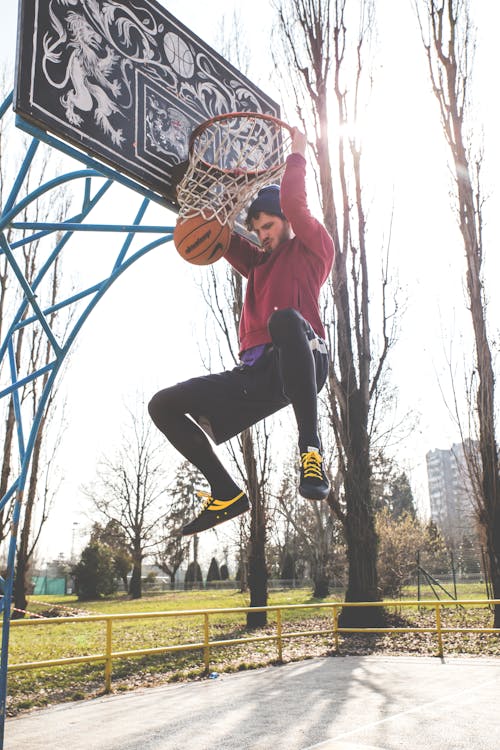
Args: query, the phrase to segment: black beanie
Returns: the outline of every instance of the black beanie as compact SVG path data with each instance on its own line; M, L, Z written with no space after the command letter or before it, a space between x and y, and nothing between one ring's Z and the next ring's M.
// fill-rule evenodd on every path
M286 218L282 212L280 202L280 189L279 185L272 184L261 189L249 208L247 215L247 227L251 230L251 222L261 211L271 215L276 215L283 219Z

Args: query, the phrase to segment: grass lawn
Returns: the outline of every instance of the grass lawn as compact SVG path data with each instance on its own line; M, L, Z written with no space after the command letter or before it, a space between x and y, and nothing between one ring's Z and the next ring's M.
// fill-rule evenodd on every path
M248 607L248 595L234 590L210 591L168 592L147 596L139 600L129 600L123 595L100 601L78 602L76 597L39 596L31 599L27 609L34 613L44 613L60 607L59 615L143 613ZM8 713L12 715L23 709L98 695L104 691L104 662L87 663L9 672ZM9 664L101 654L105 648L105 622L82 622L58 624L45 621L44 625L11 627ZM113 660L112 690L121 691L172 681L204 678L203 654L201 648L186 651ZM114 622L112 651L124 651L203 641L203 616L192 616L139 618ZM436 640L433 634L404 634L400 636L388 634L346 634L340 637L340 652L345 653L369 653L378 652L435 654ZM211 648L210 670L216 672L241 670L276 663L277 649L274 640ZM251 633L246 630L246 613L224 613L210 617L210 640L244 638L253 635L274 635L276 631L276 613L270 612L267 626ZM332 608L283 611L283 633L304 630L325 630L332 627ZM327 634L284 640L283 662L332 654L332 636ZM445 636L445 653L462 653L500 655L498 636L450 634ZM450 627L470 626L487 627L491 625L491 612L485 607L465 611L451 606L443 613L443 625ZM309 588L270 592L268 604L316 604ZM408 624L433 627L435 620L433 610L419 610L404 606L404 598L394 619L404 617ZM458 598L469 599L485 598L484 586L478 584L459 587ZM416 599L416 588L405 591L405 599ZM341 601L340 597L332 596L323 602ZM434 598L425 592L426 599Z
M144 597L139 600L130 600L123 595L99 601L79 602L76 596L40 596L31 598L28 605L29 612L46 614L60 608L59 615L142 613L248 607L248 595L232 590L210 591L168 592ZM9 672L8 713L14 713L21 709L67 700L74 700L102 693L104 688L104 663L89 663ZM104 653L105 644L105 622L89 622L58 624L45 621L45 625L14 626L10 629L9 664ZM113 661L113 690L125 690L157 682L202 678L204 669L202 650L194 650L151 656L146 655ZM113 651L124 651L187 643L200 643L203 639L203 616L192 616L127 620L113 623ZM211 668L215 671L242 669L269 664L276 656L276 646L271 642L213 648ZM227 613L210 617L210 640L246 636L246 613ZM273 591L269 597L269 604L314 604L310 590ZM276 632L276 614L268 613L269 626L261 634ZM301 612L291 612L284 620L292 621L300 619ZM312 609L307 614L325 619L320 609Z
M482 599L486 598L486 591L485 584L480 582L471 582L467 583L461 583L457 584L457 598L465 600ZM422 584L420 592L422 599L432 600L436 598L432 588L426 584ZM406 587L404 591L404 598L413 599L417 600L418 596L417 585ZM454 588L452 582L447 582L441 585L451 596L454 596ZM435 585L434 587L441 599L446 599L446 593Z

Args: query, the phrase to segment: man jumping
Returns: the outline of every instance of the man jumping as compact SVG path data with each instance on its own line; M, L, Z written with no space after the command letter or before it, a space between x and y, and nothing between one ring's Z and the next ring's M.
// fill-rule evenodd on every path
M260 247L234 232L225 259L248 280L239 328L240 365L232 370L191 379L160 391L150 400L149 411L154 422L176 449L204 475L210 486L210 493L201 493L205 498L196 517L182 529L183 535L193 534L215 526L248 510L250 506L246 493L238 486L217 457L207 435L218 445L289 404L293 407L297 423L300 464L299 493L309 500L323 500L328 496L330 487L323 465L322 447L317 424L317 395L325 383L328 372L328 355L324 339L325 333L319 311L319 293L331 270L334 257L334 242L323 226L311 215L307 203L305 183L306 163L305 157L306 137L296 128L281 185L270 185L261 189L250 206L247 217L247 227L257 235Z

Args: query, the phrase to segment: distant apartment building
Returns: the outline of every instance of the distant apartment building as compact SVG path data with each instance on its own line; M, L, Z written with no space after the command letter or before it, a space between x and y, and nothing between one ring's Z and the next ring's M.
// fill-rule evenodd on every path
M450 546L456 547L466 538L473 540L477 540L477 526L473 491L467 468L466 458L467 452L473 451L477 454L477 448L472 440L465 443L454 444L449 450L438 449L428 452L426 456L431 518L439 529Z

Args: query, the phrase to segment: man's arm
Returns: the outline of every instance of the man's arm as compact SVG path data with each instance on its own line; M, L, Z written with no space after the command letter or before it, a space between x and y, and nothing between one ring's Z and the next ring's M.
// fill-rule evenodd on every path
M333 261L334 251L333 241L324 227L311 213L308 207L305 182L306 168L305 152L307 143L306 136L295 127L292 139L291 153L288 157L281 185L280 199L283 212L291 224L294 233L313 254L320 257L323 262L329 267Z
M248 277L250 269L259 263L263 254L259 247L233 231L229 248L224 257L234 268L246 278Z

